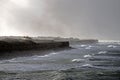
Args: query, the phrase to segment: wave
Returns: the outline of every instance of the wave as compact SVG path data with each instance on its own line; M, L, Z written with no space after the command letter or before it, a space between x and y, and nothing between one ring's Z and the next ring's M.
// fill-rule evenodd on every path
M85 59L73 59L72 62L81 62L85 61Z
M93 65L89 64L86 64L82 65L82 67L93 67Z
M113 45L109 45L106 47L111 48L116 48L118 46Z
M82 57L87 58L91 58L92 56L88 54L89 55L85 55Z
M108 52L106 51L102 51L98 52L98 54L106 54Z

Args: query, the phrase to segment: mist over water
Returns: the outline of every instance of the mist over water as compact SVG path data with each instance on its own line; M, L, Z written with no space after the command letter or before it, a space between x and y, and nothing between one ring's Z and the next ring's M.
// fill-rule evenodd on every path
M119 36L120 24L120 15L119 17L120 11L120 7L119 5L120 1L118 0L106 0L102 1L98 0L90 0L92 1L86 0L68 0L70 1L64 0L18 0L10 0L4 1L6 0L0 0L0 35L2 36L6 36L14 35L14 36L18 35L22 36L26 35L31 36L52 36L71 37L86 38L90 38L106 40L120 40Z

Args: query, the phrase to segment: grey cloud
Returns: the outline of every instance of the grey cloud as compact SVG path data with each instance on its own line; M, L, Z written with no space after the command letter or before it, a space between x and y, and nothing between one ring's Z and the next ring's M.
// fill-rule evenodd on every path
M108 39L120 39L119 37L120 31L120 7L119 5L120 1L118 0L72 0L66 1L68 0L57 0L56 3L56 7L54 7L53 12L53 16L54 14L57 19L58 17L58 20L62 21L68 25L69 25L69 28L71 28L73 35L78 35L78 36L87 38L91 38ZM74 33L74 32L78 32L75 34Z
M62 31L66 28L62 29L64 28L61 29L61 26L65 27L64 26L64 25L57 21L51 14L50 7L52 3L52 1L44 0L32 0L28 3L31 3L28 5L31 5L27 8L23 8L16 5L13 5L11 6L15 8L13 8L8 12L10 16L6 18L8 19L6 20L8 25L11 25L14 29L18 30L23 33L25 34L34 36L35 35L42 36L40 35L45 36L43 35L48 36L61 36L65 34L67 32ZM43 3L40 2L44 1L43 2ZM11 4L10 2L9 4ZM67 31L66 29L65 31Z
M120 4L119 6L120 0L29 0L29 5L31 5L27 8L22 8L15 5L12 5L12 6L9 13L11 15L7 18L10 19L6 22L10 25L11 25L17 30L28 35L39 35L54 36L73 37L86 38L90 38L107 39L120 40L119 33L120 35ZM41 4L41 1L45 2ZM43 8L41 11L41 7ZM0 9L1 11L1 6Z

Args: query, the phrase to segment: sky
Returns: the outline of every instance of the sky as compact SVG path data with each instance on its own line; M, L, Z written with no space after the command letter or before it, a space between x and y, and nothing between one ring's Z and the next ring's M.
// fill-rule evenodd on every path
M120 32L120 0L0 0L0 36L27 36L51 36L70 37L74 37L82 39L92 39L111 40L120 40L120 36L119 38Z

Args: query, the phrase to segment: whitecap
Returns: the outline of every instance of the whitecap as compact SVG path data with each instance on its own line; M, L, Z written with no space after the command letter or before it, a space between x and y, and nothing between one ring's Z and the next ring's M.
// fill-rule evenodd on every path
M85 61L85 59L73 59L72 62L80 62Z
M84 49L90 49L94 46L89 45L89 46Z
M88 45L79 45L82 47L86 47Z
M89 55L84 55L84 58L88 58L92 57L92 56L88 54Z
M0 61L1 65L3 63L8 63L19 62L15 59L17 58L15 58L8 60L4 60Z
M118 46L111 45L106 46L109 48L116 48Z
M84 67L94 67L90 64L83 64L85 65L81 65Z
M49 57L49 56L57 54L57 53L54 52L52 53L41 56L34 56L37 57Z
M108 52L106 51L102 51L98 52L98 54L104 54Z
M43 56L36 56L39 57L48 57L50 55L45 55Z
M15 59L17 58L12 58L14 59L7 60L4 62L19 62Z
M54 52L52 53L50 54L58 54Z
M16 59L17 58L14 58L10 60L12 60L12 61Z
M94 46L89 45L88 47L90 47L90 48Z

